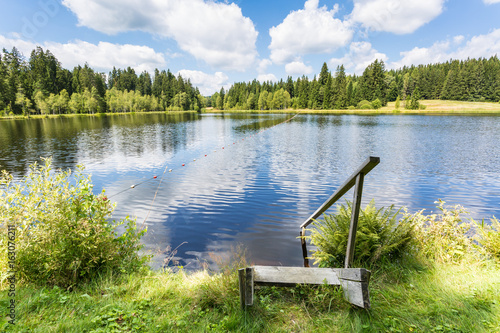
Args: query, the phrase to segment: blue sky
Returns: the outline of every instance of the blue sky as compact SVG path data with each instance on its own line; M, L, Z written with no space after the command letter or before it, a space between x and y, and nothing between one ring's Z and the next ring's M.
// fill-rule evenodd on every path
M0 47L10 49L15 45L27 58L33 48L38 45L50 50L67 69L86 62L94 69L107 73L114 67L123 68L130 66L139 73L146 70L152 73L154 68L169 69L174 73L187 77L207 95L219 90L221 86L229 87L233 82L260 80L276 80L305 75L312 77L320 71L324 61L333 72L339 64L344 64L348 73L361 74L365 67L376 59L384 60L387 68L441 62L451 59L463 59L500 55L500 0L350 0L346 1L302 0L271 1L253 0L224 1L188 0L19 0L3 2L0 17Z

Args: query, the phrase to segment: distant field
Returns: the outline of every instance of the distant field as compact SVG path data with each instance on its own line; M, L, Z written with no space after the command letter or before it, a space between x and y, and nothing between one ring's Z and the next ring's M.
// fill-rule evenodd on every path
M283 110L220 110L211 108L207 108L205 112L224 113L295 113L297 112L309 114L326 114L330 113L353 114L382 114L393 113L424 114L446 113L450 114L457 113L500 113L500 103L488 102L469 102L457 101L435 100L423 100L419 102L427 107L425 110L408 110L404 108L404 103L401 103L401 107L397 111L395 108L395 102L389 102L388 105L377 110L372 109L364 110L355 109L347 110L323 110L301 109L296 110L290 108Z
M484 102L471 102L457 101L435 100L424 100L420 102L420 103L426 106L426 110L420 110L416 111L412 110L406 110L402 107L399 109L403 112L410 112L414 113L423 112L446 112L444 113L451 112L449 113L458 112L460 113L465 112L483 112L487 113L492 112L500 112L500 103ZM389 102L387 106L380 109L379 111L391 111L395 109L395 102Z

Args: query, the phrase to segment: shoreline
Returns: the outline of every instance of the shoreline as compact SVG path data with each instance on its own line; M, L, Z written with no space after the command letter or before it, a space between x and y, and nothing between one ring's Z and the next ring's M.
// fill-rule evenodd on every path
M22 115L7 116L0 117L0 120L19 120L40 119L63 118L89 117L119 116L127 115L148 114L174 114L193 113L197 113L197 111L191 110L185 111L156 111L134 112L119 112L111 113L113 112L101 113L96 113L92 114L80 113L76 114L74 113L60 114L32 115L28 116Z
M222 110L211 108L207 108L200 112L192 110L180 111L155 111L133 112L114 112L87 114L86 113L76 114L58 114L36 115L25 116L23 115L15 115L11 116L7 115L0 117L0 120L40 119L49 118L94 117L144 114L174 114L193 113L208 114L212 113L216 114L235 113L268 114L296 114L294 113L309 114L340 115L439 115L443 116L462 115L473 115L477 116L486 115L500 115L500 103L488 102L470 102L456 101L434 100L424 100L420 102L427 109L419 110L408 110L403 108L395 109L395 102L389 102L388 105L379 109L330 109L326 110L304 109L294 109L290 108L279 110L240 110L236 109L226 110Z
M500 115L500 103L488 102L470 102L456 101L434 100L424 100L419 102L427 108L423 110L409 110L402 107L395 109L395 102L389 102L386 106L379 109L333 109L325 110L303 109L291 109L291 108L280 110L229 110L207 109L202 113L292 113L312 114L351 115L393 115L397 114L408 115Z

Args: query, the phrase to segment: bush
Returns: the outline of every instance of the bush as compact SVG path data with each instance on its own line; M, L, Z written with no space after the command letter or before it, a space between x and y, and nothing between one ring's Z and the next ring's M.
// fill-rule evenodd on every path
M13 177L3 170L0 180L0 206L4 208L0 211L1 231L0 266L4 280L9 270L7 259L7 230L15 229L15 262L18 278L22 281L59 286L68 288L89 280L100 273L111 271L120 273L137 269L144 266L149 257L139 257L138 252L142 246L139 240L147 230L138 231L134 220L127 218L118 222L107 220L115 206L104 196L104 189L100 195L93 195L90 176L83 175L84 167L78 165L73 182L70 178L71 171L51 170L51 159L45 159L43 165L34 164L30 166L30 173L20 181L12 182ZM125 224L125 230L120 236L117 232L117 227Z
M376 99L371 103L374 109L380 109L382 107L382 103L378 98Z
M483 220L479 226L477 223L478 229L478 242L483 246L487 253L500 262L500 222L494 217L491 221L491 225L485 225Z
M475 252L475 247L473 242L469 235L471 224L467 223L462 220L462 215L468 213L462 206L457 205L450 210L444 207L445 202L439 199L437 208L441 211L441 214L423 215L421 211L412 215L404 214L405 218L411 220L414 227L415 240L418 251L421 255L435 262L445 262L458 263L468 255Z
M357 109L373 109L373 108L372 104L368 101L367 100L363 100L359 102L357 106Z
M401 210L396 211L392 205L388 209L381 208L376 210L373 200L365 209L360 211L354 256L355 265L371 264L382 259L396 259L410 251L413 232L413 226L406 218L398 221L397 217ZM339 205L337 215L325 215L324 219L313 222L310 236L306 236L317 248L311 256L320 267L344 267L352 208L351 202L346 202L346 205Z

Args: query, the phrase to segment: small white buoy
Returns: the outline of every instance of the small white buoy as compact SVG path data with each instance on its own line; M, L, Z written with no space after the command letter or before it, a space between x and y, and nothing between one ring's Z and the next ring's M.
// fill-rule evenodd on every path
M172 169L169 169L169 172L172 172Z
M135 185L131 185L131 188L135 188Z

